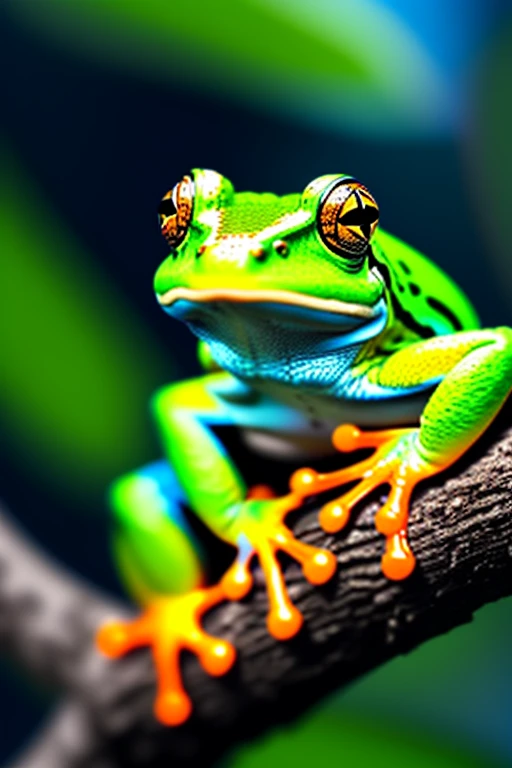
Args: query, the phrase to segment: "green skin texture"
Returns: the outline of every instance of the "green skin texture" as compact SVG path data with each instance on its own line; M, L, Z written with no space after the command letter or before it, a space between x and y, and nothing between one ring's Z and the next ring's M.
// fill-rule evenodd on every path
M400 240L377 228L371 239L371 253L356 261L331 251L318 233L317 210L324 195L343 175L317 178L303 193L279 197L270 194L236 193L228 180L215 172L195 169L192 220L182 244L162 263L155 276L155 291L161 303L176 288L189 290L186 311L177 311L180 301L166 307L200 336L199 357L207 371L199 378L169 385L154 395L152 406L166 457L176 476L186 504L216 536L247 553L244 525L248 518L264 521L269 501L246 501L247 489L233 457L229 456L211 427L224 424L283 438L288 446L299 447L306 457L329 451L329 436L335 427L348 421L363 427L392 427L419 421L420 426L391 449L405 466L425 462L445 467L465 452L493 419L509 393L512 376L512 330L506 327L479 331L476 313L463 293L437 266ZM123 580L138 601L147 605L157 595L181 594L204 583L203 553L182 517L170 514L165 497L142 469L121 478L112 486L111 501L116 519L115 550ZM368 332L356 340L351 306L382 310L378 324L356 319ZM324 380L325 360L323 344L332 340L334 357L345 362L337 380ZM296 307L311 299L330 300L323 312L313 309L302 314L286 303L290 299ZM235 301L197 292L235 290L244 293ZM256 300L258 291L280 291L270 303ZM286 335L286 352L271 345L282 329ZM286 239L287 255L278 254L272 243ZM290 374L289 361L301 361L301 374ZM348 310L330 313L333 300ZM339 318L348 320L347 330L340 332ZM255 245L261 249L259 259L254 256Z

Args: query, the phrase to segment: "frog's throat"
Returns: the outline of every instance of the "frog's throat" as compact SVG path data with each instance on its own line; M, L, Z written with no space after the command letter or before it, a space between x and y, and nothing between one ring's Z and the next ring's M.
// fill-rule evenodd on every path
M186 300L192 302L207 302L222 301L245 303L260 303L265 302L283 304L328 312L341 315L358 317L366 319L373 319L379 314L380 302L371 306L334 299L324 299L313 296L285 290L265 290L215 289L192 289L180 287L168 290L162 295L157 294L157 301L164 306L169 306L179 300Z

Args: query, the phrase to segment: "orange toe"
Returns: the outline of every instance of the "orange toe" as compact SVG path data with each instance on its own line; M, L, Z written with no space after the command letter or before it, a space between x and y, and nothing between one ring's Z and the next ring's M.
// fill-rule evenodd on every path
M377 488L386 484L390 489L387 501L375 516L376 529L386 537L386 548L382 560L382 568L385 575L392 580L406 579L415 568L415 559L407 540L407 528L410 499L416 483L442 469L415 459L414 439L418 429L406 428L365 431L346 423L335 430L332 439L334 447L340 451L349 452L364 448L375 448L374 453L368 458L342 469L323 474L309 468L298 469L290 478L290 489L299 497L315 495L352 483L356 483L347 492L323 505L319 517L320 526L328 533L336 533L346 526L353 508Z
M183 724L189 717L192 711L192 704L189 698L184 692L174 691L167 691L157 696L154 706L154 712L157 719L163 724L169 726L175 726Z
M179 725L188 718L192 710L192 704L183 687L180 666L181 650L189 650L197 656L204 670L215 677L225 674L235 662L236 654L234 647L223 639L212 637L202 629L201 618L208 610L227 599L220 584L209 588L198 589L182 595L156 599L139 618L129 622L113 621L100 628L96 638L98 647L105 655L116 658L137 647L151 646L157 675L157 695L154 707L157 719L165 725Z
M391 580L398 581L408 578L412 573L415 567L416 561L408 543L405 531L390 536L386 542L386 551L382 558L381 565L384 575Z

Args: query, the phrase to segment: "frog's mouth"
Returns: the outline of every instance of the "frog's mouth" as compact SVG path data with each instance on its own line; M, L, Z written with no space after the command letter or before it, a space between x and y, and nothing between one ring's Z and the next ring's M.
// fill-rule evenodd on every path
M330 299L324 299L284 290L272 290L204 289L175 288L158 297L163 308L169 315L186 323L194 334L216 348L215 356L223 359L222 367L229 369L232 353L245 361L241 368L246 372L251 365L255 370L265 364L265 360L279 349L279 359L289 361L297 356L303 358L306 350L311 357L338 352L343 347L359 345L376 336L385 328L387 321L386 301L383 297L371 306ZM231 350L229 360L224 359L226 349ZM272 338L273 353L268 349Z
M373 305L367 305L334 299L325 299L313 296L285 290L272 290L208 289L192 289L179 287L171 289L163 294L157 294L157 300L167 311L179 302L183 306L187 305L210 304L222 302L265 305L271 305L274 309L278 307L301 310L308 310L329 316L334 320L333 316L350 317L364 322L374 319L382 314L383 308L382 299ZM172 310L168 313L173 314Z

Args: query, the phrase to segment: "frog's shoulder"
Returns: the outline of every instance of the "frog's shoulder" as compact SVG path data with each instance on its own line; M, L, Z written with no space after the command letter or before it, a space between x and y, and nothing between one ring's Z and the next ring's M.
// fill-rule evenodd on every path
M423 328L422 336L439 335L478 328L479 322L477 314L468 298L452 279L439 267L424 255L398 238L379 228L372 237L372 257L373 265L384 281L390 293L395 314L403 320L409 318L414 323L416 332Z

